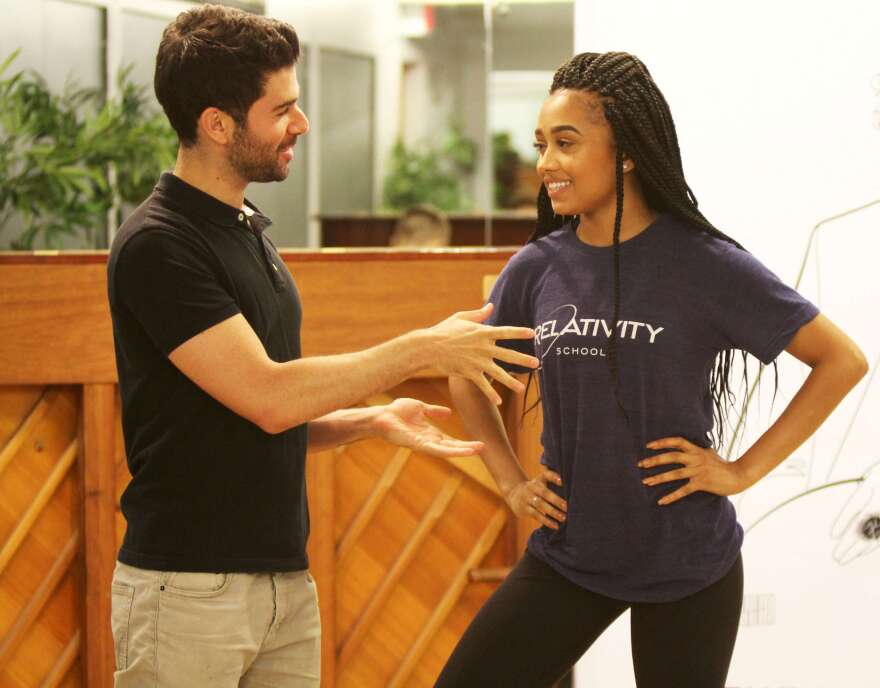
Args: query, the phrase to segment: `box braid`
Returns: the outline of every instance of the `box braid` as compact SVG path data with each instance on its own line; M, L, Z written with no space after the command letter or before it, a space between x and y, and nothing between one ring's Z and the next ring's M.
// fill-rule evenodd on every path
M612 331L609 340L608 364L617 403L629 423L629 416L620 401L617 335L620 305L620 236L624 199L623 170L624 157L632 158L648 204L655 211L668 213L685 221L689 227L705 232L745 250L742 245L713 226L698 209L697 199L685 180L677 135L669 106L644 64L635 56L622 52L580 53L564 64L555 72L550 93L565 89L595 93L599 96L604 116L611 128L616 146L616 208L613 238L614 256L614 303ZM724 438L724 428L729 408L736 402L730 387L730 375L737 350L729 349L719 353L710 372L708 392L712 400L715 425L711 438L719 448ZM546 188L542 183L537 200L537 225L529 240L529 244L569 223L576 230L578 218L558 216L554 213ZM742 351L744 382L748 389L747 353ZM741 416L745 414L745 398Z

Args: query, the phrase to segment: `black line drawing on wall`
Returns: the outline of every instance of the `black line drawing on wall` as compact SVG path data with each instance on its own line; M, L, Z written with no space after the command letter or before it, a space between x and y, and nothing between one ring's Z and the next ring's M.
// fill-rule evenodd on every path
M811 438L806 466L795 467L787 476L803 477L804 485L801 491L777 503L752 521L745 530L749 533L762 522L792 503L832 488L848 490L849 494L830 526L830 534L834 542L832 557L840 565L846 565L875 551L880 545L880 454L871 457L853 457L845 455L844 450L865 405L865 401L874 386L877 368L880 364L880 353L870 363L870 372L865 380L857 403L820 484L813 484L818 480L817 437ZM818 241L820 230L834 222L880 205L880 198L822 220L811 231L794 287L800 288L811 254L815 262L816 304L822 310L821 258ZM748 410L753 404L765 369L762 365L749 388L743 410L735 427L725 458L729 461L741 451L745 432L745 423ZM835 479L835 472L841 470L841 463L850 475ZM877 92L880 96L880 74L875 80ZM740 494L737 506L743 501Z

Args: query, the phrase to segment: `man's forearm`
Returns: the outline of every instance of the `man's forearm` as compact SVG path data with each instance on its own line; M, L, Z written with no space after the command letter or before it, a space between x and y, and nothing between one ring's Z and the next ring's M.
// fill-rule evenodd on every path
M374 435L373 423L379 410L375 407L365 407L338 410L309 422L309 451L316 452L325 451L340 445L346 444L370 437Z
M432 363L430 336L423 330L418 330L363 351L339 355L304 358L289 362L272 364L260 384L267 421L265 425L273 431L278 432L324 416L362 401L365 397L397 385Z

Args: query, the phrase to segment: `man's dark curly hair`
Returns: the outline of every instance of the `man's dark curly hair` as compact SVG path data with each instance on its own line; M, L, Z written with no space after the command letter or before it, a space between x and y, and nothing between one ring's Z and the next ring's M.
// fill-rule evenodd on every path
M157 97L183 146L190 147L196 144L198 118L207 107L215 107L230 115L240 127L245 125L249 109L263 94L267 78L272 72L295 65L300 53L298 37L292 26L281 21L251 14L237 9L207 4L181 13L164 31L157 55L154 86Z

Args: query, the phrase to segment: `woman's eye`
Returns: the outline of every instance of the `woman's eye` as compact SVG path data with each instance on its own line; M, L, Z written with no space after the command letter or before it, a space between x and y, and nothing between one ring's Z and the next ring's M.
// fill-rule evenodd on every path
M546 147L546 144L545 144L541 142L535 142L532 144L535 149L540 152L541 151Z
M571 142L564 140L559 140L561 141L557 141L557 146L561 148L564 148L571 144L569 143Z

